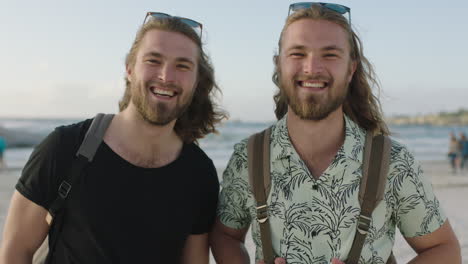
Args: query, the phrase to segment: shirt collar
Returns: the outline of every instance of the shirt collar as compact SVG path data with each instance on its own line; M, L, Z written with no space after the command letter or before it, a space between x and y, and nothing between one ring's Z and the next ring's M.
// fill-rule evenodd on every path
M360 127L348 117L344 114L345 130L345 139L343 144L338 151L337 157L344 157L347 159L354 161L358 163L362 163L362 152L364 147L366 131ZM275 160L279 160L290 157L295 152L289 136L287 125L287 115L286 115L276 123L272 130L272 150L271 148L272 155L271 157Z

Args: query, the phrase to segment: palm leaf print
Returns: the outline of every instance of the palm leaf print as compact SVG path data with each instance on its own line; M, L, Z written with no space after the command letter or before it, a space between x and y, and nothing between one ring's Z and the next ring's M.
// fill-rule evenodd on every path
M289 242L288 246L292 248L292 253L287 253L287 258L286 260L288 264L301 264L305 263L322 264L328 264L329 262L325 260L325 256L314 256L312 244L310 240L302 239L297 237L293 237Z

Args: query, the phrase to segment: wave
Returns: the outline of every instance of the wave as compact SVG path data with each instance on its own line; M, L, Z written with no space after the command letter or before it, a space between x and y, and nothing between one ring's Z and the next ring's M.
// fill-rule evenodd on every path
M391 126L390 129L394 132L393 137L398 141L408 146L418 159L423 160L445 160L448 148L448 136L450 132L454 132L458 135L459 132L468 132L468 126L447 126L443 127L423 126ZM75 123L81 121L76 119L0 119L0 135L6 139L9 148L31 148L40 143L55 127ZM205 138L200 140L200 145L214 160L227 161L233 150L233 146L250 135L264 129L274 122L258 122L228 121L218 127L219 133L207 135Z
M21 129L7 129L0 126L0 135L6 140L7 144L7 148L15 148L32 147L36 145L46 137L48 133L40 132L37 133L25 131Z
M7 148L18 148L33 147L38 144L56 127L69 124L75 123L79 120L73 119L23 119L5 118L0 120L0 136L4 137L7 143Z

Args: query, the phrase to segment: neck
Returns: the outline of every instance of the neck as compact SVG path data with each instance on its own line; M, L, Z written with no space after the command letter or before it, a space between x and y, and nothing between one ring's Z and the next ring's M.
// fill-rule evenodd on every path
M331 162L339 149L343 144L345 135L344 128L344 115L341 107L322 120L317 121L313 120L304 120L299 117L290 109L288 109L287 115L287 125L290 138L293 145L301 158L308 166L310 171L314 177L318 178L328 166Z
M132 144L140 145L146 148L157 149L165 145L173 144L175 140L176 142L181 140L174 131L176 120L174 120L163 126L154 125L143 119L141 115L135 107L131 104L127 107L128 108L116 115L116 121L120 132L128 138L132 139L131 145Z
M157 126L150 123L143 119L140 114L131 103L125 110L117 114L114 118L104 137L104 141L118 154L123 158L137 166L146 167L158 167L163 166L175 160L182 149L183 143L180 137L174 132L175 120L163 126Z

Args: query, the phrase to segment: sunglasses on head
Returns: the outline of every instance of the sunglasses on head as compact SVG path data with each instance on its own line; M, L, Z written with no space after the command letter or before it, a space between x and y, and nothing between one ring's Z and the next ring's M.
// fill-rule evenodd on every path
M343 15L347 13L348 15L348 20L350 24L351 22L351 18L350 11L351 11L349 7L343 5L331 3L317 2L297 2L299 3L294 3L289 6L289 9L288 16L295 12L299 10L312 8L311 7L314 5L319 5L333 11Z
M194 20L187 18L177 16L173 16L165 13L157 12L147 12L145 19L143 24L147 23L150 19L155 19L176 18L185 24L191 27L197 34L201 39L202 35L202 24Z

